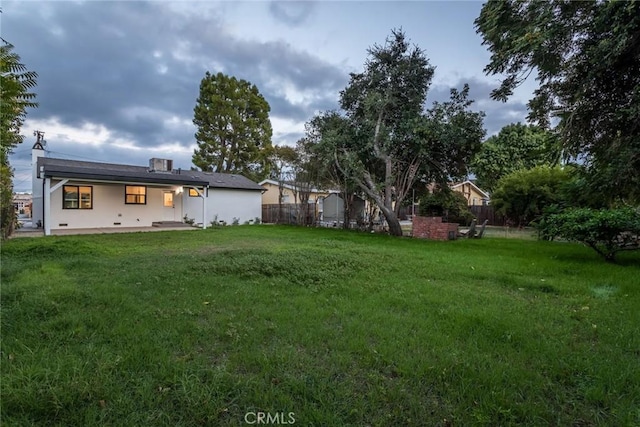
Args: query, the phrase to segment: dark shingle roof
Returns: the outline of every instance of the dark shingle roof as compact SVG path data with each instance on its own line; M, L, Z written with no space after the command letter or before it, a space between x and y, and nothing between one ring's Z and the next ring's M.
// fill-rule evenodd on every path
M208 180L210 187L217 188L241 189L248 190L264 191L264 188L253 181L239 174L229 174L210 172L188 171L189 174L193 174L201 179Z
M245 177L238 175L215 173L206 173L198 171L182 170L174 170L170 172L151 172L148 167L107 163L81 161L40 157L38 161L38 170L44 169L44 176L49 177L110 181L174 185L188 185L201 186L208 185L214 188L222 188L263 191L262 187Z

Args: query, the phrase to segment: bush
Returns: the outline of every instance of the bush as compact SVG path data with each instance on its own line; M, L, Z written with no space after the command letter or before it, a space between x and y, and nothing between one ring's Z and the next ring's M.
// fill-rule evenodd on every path
M439 216L443 217L444 221L457 223L467 225L475 218L470 211L466 199L462 193L453 191L447 187L437 189L432 193L425 196L420 200L419 209L419 214L425 216Z
M557 167L540 167L516 171L500 179L496 190L491 196L491 204L495 207L496 212L504 215L517 226L525 226L540 217L546 208L552 205L562 203L563 199L563 189L570 180L570 170Z
M572 208L558 213L551 213L543 217L538 226L542 238L548 239L563 238L568 240L581 242L592 248L607 261L614 261L616 253L625 250L640 250L640 210L629 207L622 208L612 209Z

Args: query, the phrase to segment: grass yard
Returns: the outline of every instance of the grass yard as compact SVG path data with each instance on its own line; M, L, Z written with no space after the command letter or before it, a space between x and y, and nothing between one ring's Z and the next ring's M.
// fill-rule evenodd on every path
M578 245L502 238L433 242L333 230L267 226L240 226L200 231L50 237L12 240L2 244L1 333L1 425L118 426L235 426L257 421L258 412L268 413L271 421L308 426L511 425L640 426L640 253L622 253L618 265L604 263L591 251Z

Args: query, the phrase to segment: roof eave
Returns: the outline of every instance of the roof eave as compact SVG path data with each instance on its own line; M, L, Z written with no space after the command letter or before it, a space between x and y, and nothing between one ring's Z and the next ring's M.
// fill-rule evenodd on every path
M94 173L82 173L63 171L49 171L45 169L43 177L54 178L73 179L77 180L88 181L120 183L141 183L157 185L159 184L170 185L183 185L206 186L210 184L206 181L192 179L178 178L174 175L170 175L172 179L160 179L150 176L118 176Z

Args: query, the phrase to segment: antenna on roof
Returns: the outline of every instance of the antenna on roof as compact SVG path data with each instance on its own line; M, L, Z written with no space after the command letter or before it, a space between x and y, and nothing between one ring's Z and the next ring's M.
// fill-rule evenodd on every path
M43 131L35 130L33 134L37 138L36 142L33 147L35 149L44 149L45 146L46 148L46 140L44 140L44 133Z

